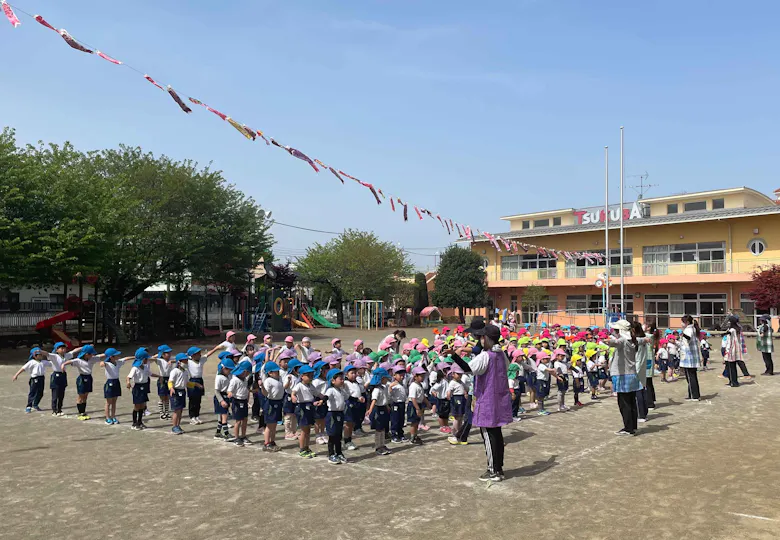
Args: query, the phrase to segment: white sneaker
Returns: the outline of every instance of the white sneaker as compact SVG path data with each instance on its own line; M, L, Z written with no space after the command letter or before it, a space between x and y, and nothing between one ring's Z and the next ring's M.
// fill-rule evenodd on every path
M640 423L644 423L648 421L647 420L646 418L638 418L638 422Z
M145 410L143 415L144 417L149 416L151 416L152 413L148 410Z
M203 424L203 422L199 417L195 417L194 419L196 424L201 425L199 424Z
M189 422L190 425L196 425L198 422L197 423L196 418L191 418Z

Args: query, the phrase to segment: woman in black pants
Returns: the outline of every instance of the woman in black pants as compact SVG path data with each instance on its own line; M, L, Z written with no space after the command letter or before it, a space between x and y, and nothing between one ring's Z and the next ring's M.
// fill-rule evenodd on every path
M724 358L726 362L729 382L727 386L734 387L739 387L737 371L737 364L741 361L744 365L744 358L742 344L741 328L738 321L739 319L733 315L728 318L730 326L727 335Z
M608 346L616 348L610 364L610 374L612 378L613 391L617 392L618 403L623 422L623 428L615 433L618 435L635 435L637 428L638 417L637 392L641 387L637 374L637 350L651 340L646 337L637 337L636 333L627 320L620 320L610 325L614 333L607 341Z
M698 379L698 370L701 366L701 349L699 341L699 337L701 332L699 325L693 320L692 316L686 314L681 319L685 327L682 332L681 337L681 345L680 349L682 353L680 365L684 370L688 384L688 388L687 401L699 401L700 397L700 393Z

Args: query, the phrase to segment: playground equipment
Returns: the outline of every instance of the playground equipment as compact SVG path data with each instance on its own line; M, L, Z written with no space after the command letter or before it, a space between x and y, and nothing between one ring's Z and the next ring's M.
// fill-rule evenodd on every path
M313 327L306 323L307 322L300 321L296 319L292 319L292 324L296 327L307 329L311 329Z
M80 345L79 341L73 338L70 338L64 331L54 328L54 326L60 323L77 318L79 316L79 312L75 311L63 311L47 319L42 320L37 323L35 327L36 331L44 333L48 330L50 338L54 341L62 341L70 348Z
M321 326L328 328L334 329L341 328L341 325L330 322L317 312L316 308L308 307L305 303L302 306L305 313L309 316L312 321Z
M354 308L356 316L356 327L362 329L375 329L384 327L384 318L383 314L384 306L384 302L380 300L355 300L354 304Z
M438 325L443 323L442 316L440 311L438 307L434 306L428 306L423 309L420 313L421 326L426 327Z

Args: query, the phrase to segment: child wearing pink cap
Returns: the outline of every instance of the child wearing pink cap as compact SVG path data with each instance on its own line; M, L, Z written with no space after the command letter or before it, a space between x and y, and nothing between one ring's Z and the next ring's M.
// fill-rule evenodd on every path
M416 445L422 445L423 441L418 434L419 425L423 417L424 409L428 404L422 384L427 374L427 370L420 365L412 369L412 381L409 386L408 394L407 417L407 421L410 426L411 444Z
M332 351L330 353L335 354L340 358L346 356L346 352L342 348L341 339L337 338L333 338L331 342Z
M466 387L462 380L464 370L455 363L450 368L451 379L448 384L447 389L447 398L450 402L451 414L454 419L452 430L453 433L459 433L462 425L463 417L466 413ZM452 445L468 444L460 440L454 436L449 436L448 441Z
M565 396L569 386L568 366L566 362L566 352L562 349L558 348L553 353L555 358L553 367L557 381L558 395L558 409L561 413L569 409L565 404Z
M284 347L288 349L293 349L295 348L295 344L294 339L292 336L286 336L284 342Z
M236 342L236 332L231 330L226 333L226 339L221 343L206 353L205 357L207 358L216 352L222 350L228 351L236 349L235 340Z

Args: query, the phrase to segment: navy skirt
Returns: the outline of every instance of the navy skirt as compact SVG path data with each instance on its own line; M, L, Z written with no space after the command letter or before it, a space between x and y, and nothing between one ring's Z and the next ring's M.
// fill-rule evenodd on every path
M550 385L549 381L541 380L536 380L536 393L538 398L544 398L549 395Z
M283 400L283 414L287 415L288 414L294 414L296 410L296 406L291 400L290 394L285 393Z
M582 392L584 389L584 380L581 378L574 378L573 380L572 387L574 392Z
M466 400L465 396L461 395L453 395L451 401L451 414L456 417L465 415L466 407Z
M168 387L169 377L159 377L157 380L157 395L161 397L164 396L169 396L170 394Z
M268 426L278 423L282 418L282 413L283 399L275 400L266 399L264 405L264 420Z
M134 404L143 404L147 403L148 399L148 394L149 382L145 383L136 383L132 388L132 395Z
M322 405L315 407L314 416L315 420L325 419L329 412L327 403L323 403Z
M295 412L297 420L299 426L308 426L313 425L315 420L315 416L314 412L315 408L312 402L305 402L303 403L299 403L296 405Z
M227 407L222 407L219 399L215 396L213 397L214 405L214 413L220 415L229 413L230 402L229 398L225 398L225 402L227 405Z
M340 411L328 411L325 418L326 422L326 433L330 436L337 436L342 434L344 422L344 412Z
M232 407L233 419L237 421L242 420L248 417L248 399L237 399L233 398L232 401Z
M189 398L200 397L204 395L204 389L200 387L193 387L187 389L187 394ZM195 377L188 379L191 381L189 382L198 383L203 386L204 382L203 377Z
M450 400L443 399L437 399L437 414L439 418L443 419L447 419L451 414Z
M93 379L92 375L79 375L76 382L77 386L77 394L85 394L93 392Z
M104 385L104 398L108 399L113 398L117 398L121 396L121 385L119 379L108 379Z
M388 431L389 428L390 416L387 406L375 406L374 409L369 417L371 429L378 431Z
M358 415L361 409L359 399L354 397L349 397L347 401L344 413L344 421L348 423L354 424L362 422L362 418L358 418Z
M67 381L67 374L64 372L53 372L50 377L50 389L54 389L65 388L68 386Z
M184 409L186 405L186 391L183 389L174 389L174 394L170 398L170 410L176 411Z
M414 425L418 424L422 420L418 414L416 409L411 401L407 403L407 409L406 414L407 418L407 422ZM421 412L423 409L421 406L420 408Z

